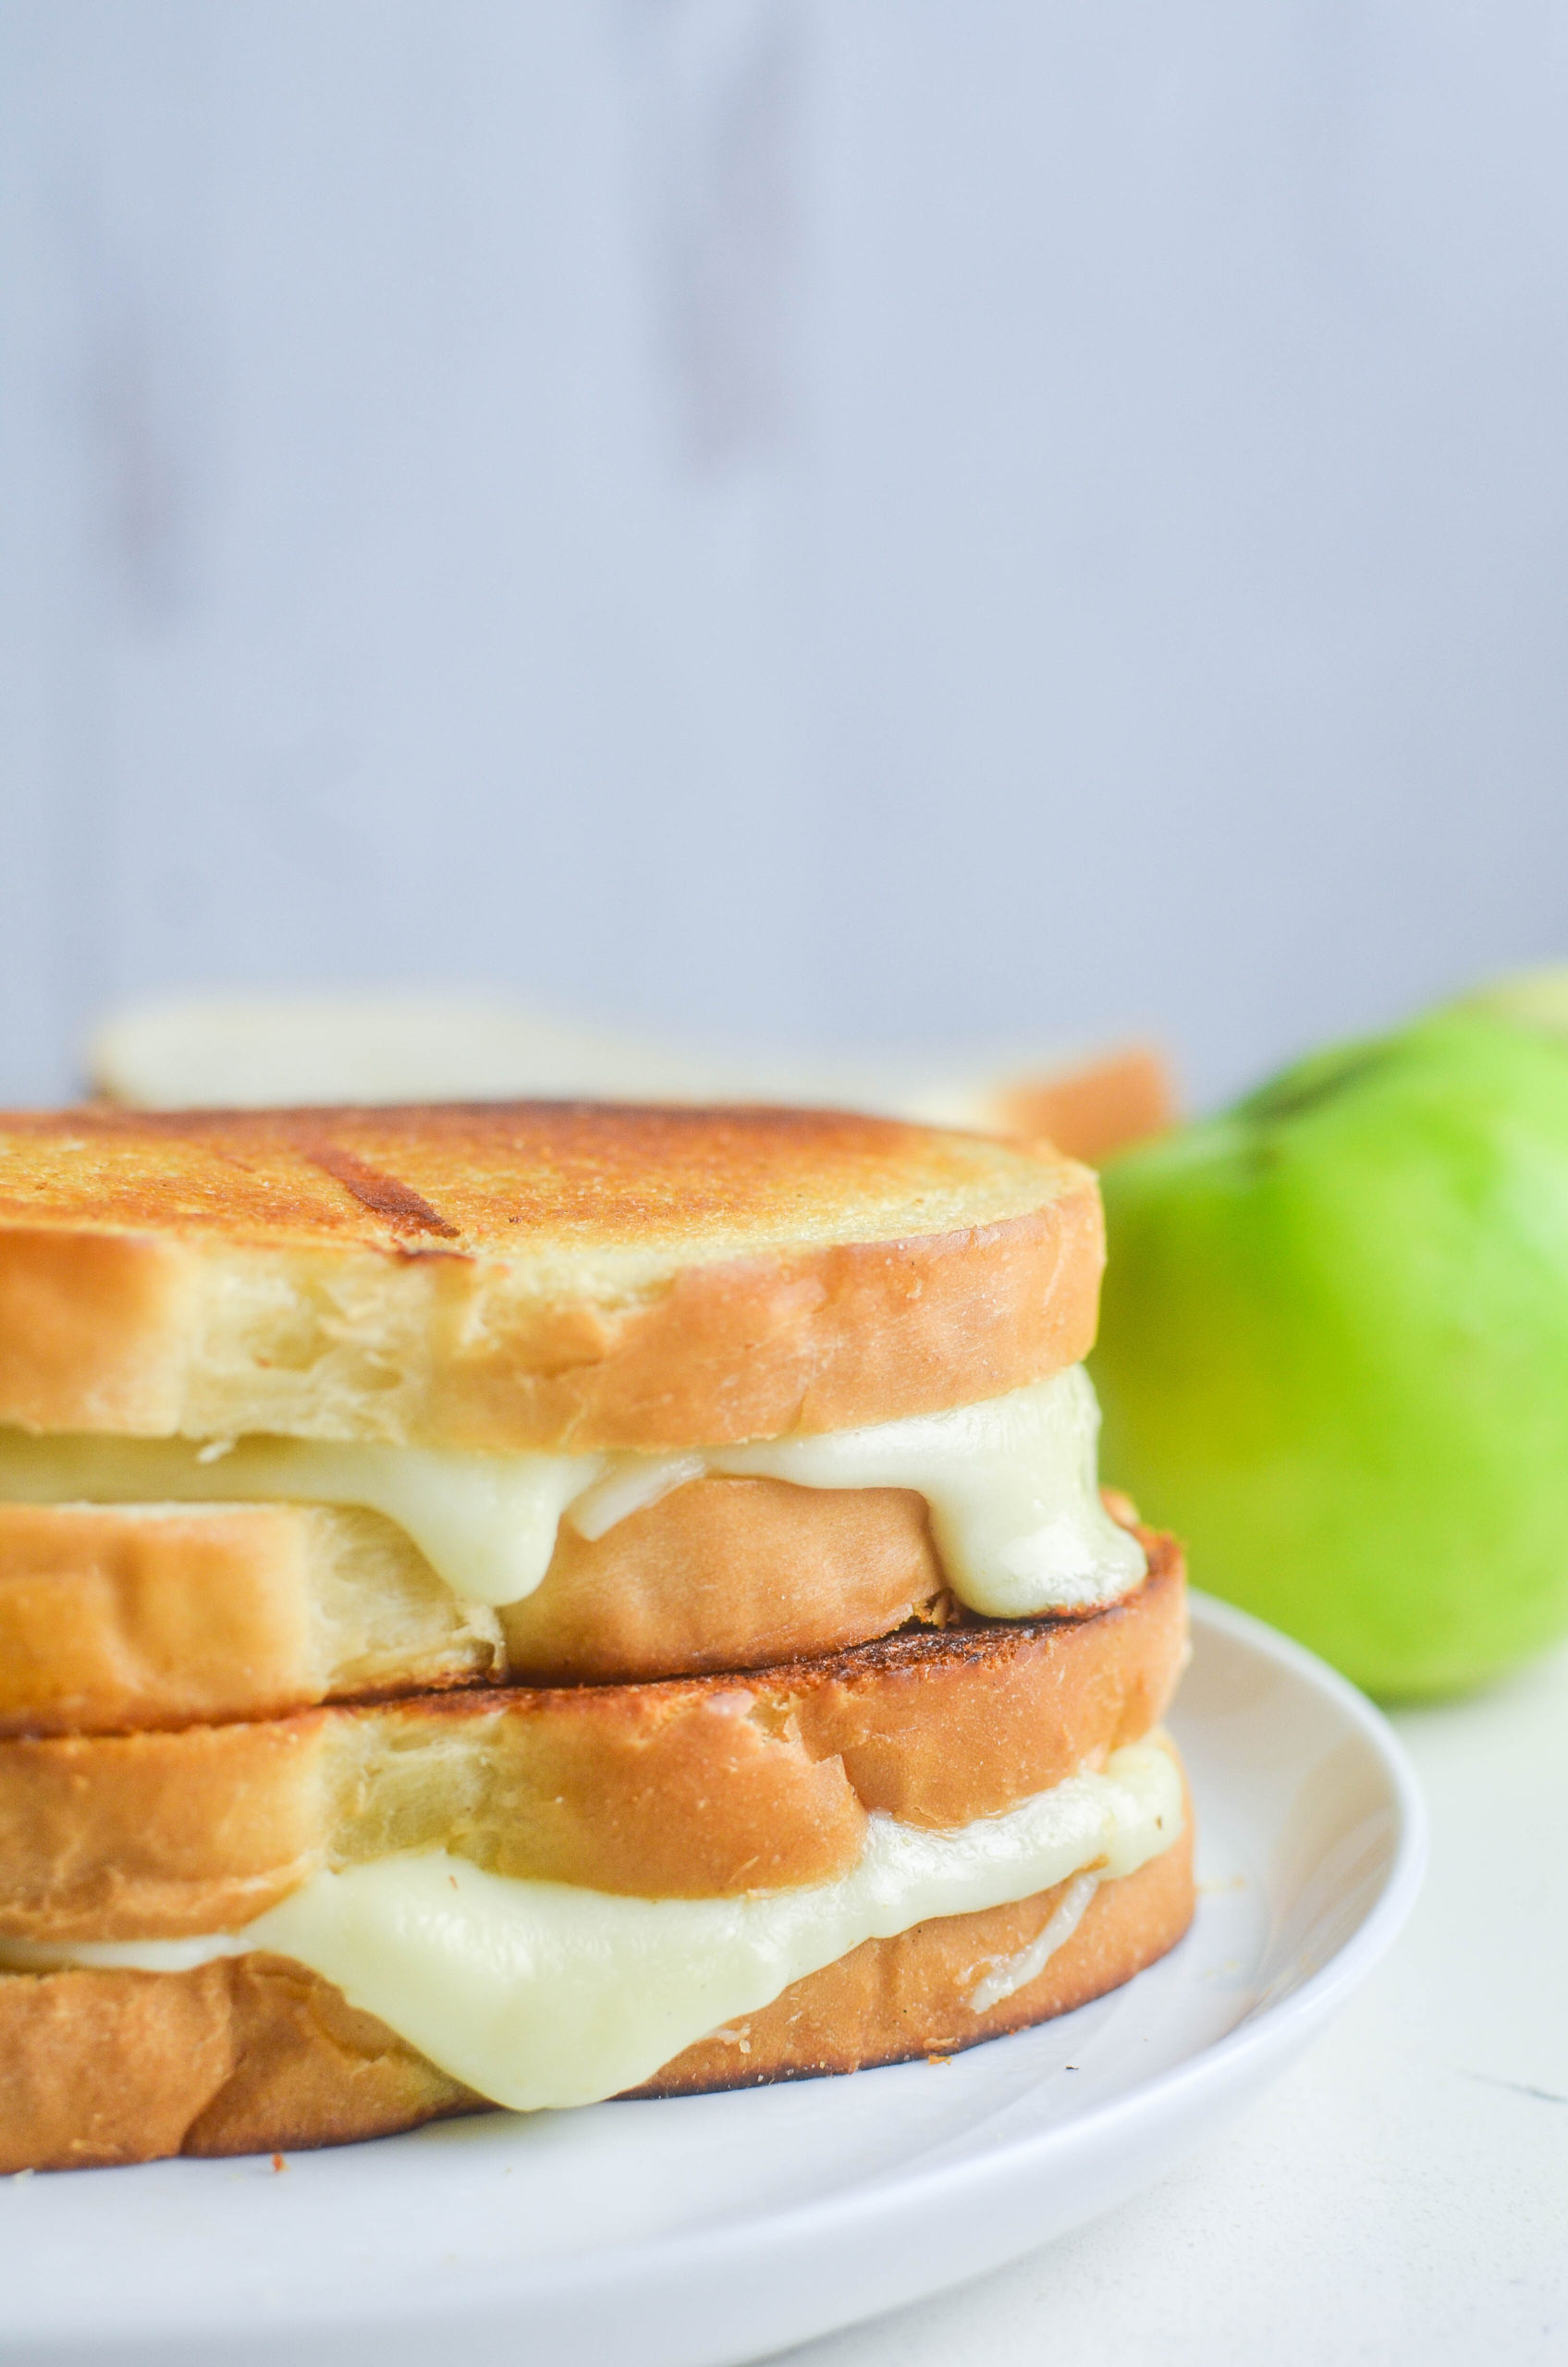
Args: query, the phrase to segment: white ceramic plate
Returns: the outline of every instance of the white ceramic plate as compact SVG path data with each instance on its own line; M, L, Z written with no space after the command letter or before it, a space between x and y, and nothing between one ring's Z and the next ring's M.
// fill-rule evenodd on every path
M1154 2179L1274 2076L1341 2005L1394 1938L1415 1898L1424 1854L1423 1817L1413 1776L1385 1723L1354 1691L1307 1654L1239 1613L1194 1599L1194 1655L1172 1723L1190 1770L1199 1821L1200 1913L1183 1945L1124 1990L1057 2022L954 2058L733 2094L447 2124L375 2144L290 2157L281 2175L264 2161L194 2163L0 2180L0 2356L59 2367L192 2367L197 2360L311 2367L410 2367L448 2352L468 2366L584 2367L632 2359L642 2367L729 2367L974 2275L1094 2215Z

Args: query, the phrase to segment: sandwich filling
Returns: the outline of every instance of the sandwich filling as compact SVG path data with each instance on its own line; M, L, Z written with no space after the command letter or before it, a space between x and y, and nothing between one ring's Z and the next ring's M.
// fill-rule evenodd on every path
M1183 1829L1182 1778L1164 1739L1151 1735L1009 1810L950 1832L929 1831L873 1812L858 1862L842 1878L821 1884L738 1896L647 1899L491 1873L444 1849L421 1850L317 1875L241 1931L197 1939L48 1946L0 1943L0 1962L24 1971L75 1965L178 1971L217 1956L263 1951L292 1958L320 1974L451 2076L499 2104L525 2110L595 2102L646 2081L689 2045L773 2002L788 1986L874 1938L890 1938L929 1919L981 1911L1069 1885L1037 1942L1013 1958L975 1963L970 2008L981 2014L1036 1977L1082 1917L1096 1882L1128 1875L1172 1846Z
M948 1586L968 1609L986 1617L1014 1618L1094 1607L1120 1598L1144 1576L1144 1557L1136 1541L1104 1513L1096 1485L1097 1403L1082 1366L1003 1396L943 1413L848 1430L671 1453L483 1454L371 1443L260 1436L211 1441L0 1432L0 1500L44 1504L285 1501L349 1505L375 1512L399 1525L458 1598L498 1608L526 1599L545 1576L563 1518L591 1540L685 1483L709 1475L770 1478L819 1490L908 1489L925 1497Z

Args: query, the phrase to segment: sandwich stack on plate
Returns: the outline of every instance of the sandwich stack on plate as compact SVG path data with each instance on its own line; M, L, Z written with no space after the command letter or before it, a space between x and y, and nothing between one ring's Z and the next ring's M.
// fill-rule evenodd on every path
M1177 1942L1192 1914L1191 1830L1180 1768L1158 1726L1185 1650L1180 1556L1096 1487L1094 1398L1080 1366L1094 1327L1103 1235L1093 1175L1048 1149L883 1120L797 1110L483 1105L160 1115L97 1108L0 1122L0 2168L55 2167L343 2142L497 2103L521 2109L755 2083L947 2053L1060 2013L1128 1980Z

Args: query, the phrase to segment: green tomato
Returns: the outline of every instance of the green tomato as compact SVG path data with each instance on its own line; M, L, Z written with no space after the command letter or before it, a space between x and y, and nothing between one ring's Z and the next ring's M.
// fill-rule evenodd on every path
M1104 1408L1102 1472L1188 1541L1194 1580L1285 1628L1374 1692L1397 1697L1436 1696L1494 1677L1568 1630L1568 1039L1507 1014L1475 1009L1441 1013L1398 1035L1314 1057L1224 1115L1123 1155L1103 1173L1109 1245L1100 1336L1091 1367Z

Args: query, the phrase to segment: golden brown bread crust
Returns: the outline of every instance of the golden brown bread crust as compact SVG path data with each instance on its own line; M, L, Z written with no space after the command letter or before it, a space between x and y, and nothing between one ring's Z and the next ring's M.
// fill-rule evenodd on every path
M276 1956L222 1958L184 1974L74 1969L41 1975L0 1975L0 2173L126 2164L175 2154L226 2155L346 2143L487 2106L315 1975ZM891 1940L868 1942L839 1963L801 1981L732 2032L685 2050L641 2094L691 2092L946 2054L1069 2010L1122 1983L1177 1944L1193 1910L1190 1825L1181 1842L1132 1875L1101 1885L1074 1933L1035 1981L984 2014L974 2014L964 2001L991 1961L1025 1948L1044 1927L1060 1894L1055 1889L1011 1907L928 1922Z
M420 1847L452 1846L491 1870L640 1895L702 1896L834 1879L855 1862L870 1809L936 1829L960 1826L1039 1792L1156 1725L1178 1677L1186 1638L1182 1560L1171 1540L1143 1532L1151 1576L1121 1603L1084 1619L970 1624L885 1638L832 1658L757 1672L637 1685L419 1697L379 1706L320 1710L282 1720L112 1736L9 1740L0 1745L0 1936L38 1941L153 1938L238 1929L318 1870Z
M245 1715L321 1698L309 1688L313 1675L307 1531L295 1506L248 1506L221 1512L0 1503L0 1733L94 1733Z
M443 1244L459 1255L605 1254L667 1275L692 1263L809 1244L892 1241L921 1231L925 1212L991 1223L1032 1211L1070 1180L1070 1167L979 1136L839 1110L518 1101L302 1110L147 1112L93 1104L63 1110L0 1114L0 1227L61 1229L91 1235L206 1233L266 1247L315 1245L386 1249Z
M0 2171L100 2166L189 2153L236 2153L337 2143L389 2133L451 2112L484 2109L482 2103L410 2048L380 2021L349 2006L337 1989L295 1962L259 1956L218 1960L186 1972L154 1974L74 1968L43 1975L0 1974Z
M776 1480L709 1477L687 1484L589 1542L564 1522L549 1572L537 1592L499 1613L510 1674L533 1682L602 1682L707 1672L749 1670L839 1652L914 1621L943 1626L959 1615L946 1585L923 1496L898 1488L815 1490Z
M0 1734L95 1734L283 1714L319 1703L475 1682L606 1682L757 1667L839 1651L916 1620L942 1625L953 1615L921 1496L903 1490L816 1490L767 1479L713 1477L688 1483L590 1541L563 1523L548 1574L535 1595L497 1613L455 1598L404 1532L374 1513L329 1506L0 1506Z
M678 1447L877 1423L998 1395L1082 1358L1093 1335L1104 1235L1093 1176L1047 1149L840 1113L501 1104L400 1110L159 1114L95 1108L0 1119L0 1419L36 1429L215 1436L259 1430L487 1450Z
M496 1677L505 1672L505 1649L495 1613L457 1599L398 1527L372 1514L335 1507L279 1503L235 1506L0 1505L0 1734L93 1734L281 1714L331 1697L356 1698Z

